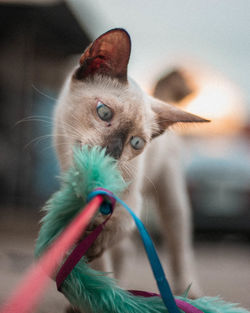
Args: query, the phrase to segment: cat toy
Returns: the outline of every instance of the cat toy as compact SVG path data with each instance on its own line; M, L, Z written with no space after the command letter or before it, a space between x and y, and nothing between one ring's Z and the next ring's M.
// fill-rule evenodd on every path
M74 150L74 164L68 172L63 175L61 189L53 195L44 208L46 214L42 221L42 225L36 245L35 253L39 258L38 263L34 266L13 296L0 311L2 313L29 313L34 309L40 295L48 282L50 276L56 277L57 286L73 306L84 312L95 313L105 313L109 312L120 313L178 313L182 312L189 313L250 313L246 310L233 304L224 302L218 298L204 297L194 300L183 297L174 298L153 244L143 224L126 204L116 196L127 187L117 168L116 161L110 157L105 155L105 151L97 147L91 149L84 147ZM119 287L114 280L104 273L94 270L87 263L84 254L101 232L111 216L115 201L124 206L132 216L140 233L161 295L147 293L142 291L126 291ZM107 218L92 233L76 244L88 224L96 215L98 208ZM69 256L64 256L71 249ZM75 247L72 251L73 244Z

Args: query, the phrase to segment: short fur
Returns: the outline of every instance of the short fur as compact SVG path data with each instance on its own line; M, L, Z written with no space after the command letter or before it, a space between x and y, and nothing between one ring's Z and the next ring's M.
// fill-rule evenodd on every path
M190 214L183 176L179 161L179 148L178 141L172 133L161 136L168 127L179 122L207 122L203 118L193 115L145 94L135 82L127 76L127 68L131 49L129 36L124 29L114 29L97 38L86 50L80 58L80 64L68 78L63 89L55 111L55 126L54 130L55 144L62 171L67 170L72 163L72 149L75 144L106 147L112 153L113 142L122 142L122 150L119 156L118 165L125 181L131 183L121 197L140 216L142 209L142 201L145 194L157 196L159 204L158 212L161 217L163 229L169 243L176 292L183 292L192 283L191 295L195 296L199 294L199 290L194 271L195 266L191 244ZM123 210L116 209L111 219L105 230L88 253L89 259L94 259L101 255L103 251L115 245L112 251L114 270L118 276L120 270L121 262L115 262L122 259L122 245L117 245L124 237L132 233L134 225L127 213ZM110 107L114 115L110 122L102 121L97 114L97 105L99 101ZM135 136L139 136L145 143L144 148L137 150L131 146L131 139ZM96 225L104 219L101 215L96 218ZM157 189L157 195L153 194Z

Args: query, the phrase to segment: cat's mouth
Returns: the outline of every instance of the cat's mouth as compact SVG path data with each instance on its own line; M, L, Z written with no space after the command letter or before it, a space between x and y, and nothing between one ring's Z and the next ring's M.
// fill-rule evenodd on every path
M76 140L75 143L75 145L81 147L85 145L89 146L90 147L98 146L105 150L105 154L110 156L116 160L119 160L121 157L123 152L124 146L124 141L121 137L115 136L108 140L104 140L107 141L103 144L93 144L93 142L91 143L84 143L80 140Z
M108 155L116 160L118 168L121 173L124 180L128 182L132 180L136 171L136 170L130 163L128 159L124 156L123 152L123 145L121 141L122 140L114 139L109 141L108 145L92 144L84 144L92 148L96 146L96 147L100 147L105 150L105 154ZM81 141L76 141L76 145L81 147L84 145Z
M123 150L124 145L123 144L122 139L118 137L114 137L108 144L105 148L106 148L106 154L112 157L117 160L119 160L121 157Z

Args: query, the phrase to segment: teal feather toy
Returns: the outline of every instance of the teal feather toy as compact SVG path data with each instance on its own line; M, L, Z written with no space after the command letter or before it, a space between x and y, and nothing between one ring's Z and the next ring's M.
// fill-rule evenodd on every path
M110 157L105 155L105 151L101 150L96 147L90 150L86 147L74 150L74 164L70 170L62 177L62 187L48 202L44 209L46 214L42 221L42 226L37 240L35 253L38 258L71 221L86 203L88 195L95 189L99 187L105 188L115 194L119 194L126 188L126 184L122 178L117 168L115 160ZM66 278L61 287L62 292L72 305L84 312L99 313L104 313L108 312L121 313L127 312L132 313L153 313L168 312L161 298L156 296L147 298L139 296L135 296L119 287L114 280L103 273L91 269L83 257ZM235 306L237 305L227 303L217 298L204 297L196 300L192 300L185 297L177 297L175 298L186 302L205 313L250 313L246 310Z

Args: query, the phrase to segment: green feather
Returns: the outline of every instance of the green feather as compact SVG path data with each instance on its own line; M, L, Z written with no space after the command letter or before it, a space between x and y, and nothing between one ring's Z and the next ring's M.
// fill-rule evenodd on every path
M127 186L118 170L116 161L110 157L105 155L105 151L98 147L90 149L86 146L81 149L79 148L74 149L74 163L70 170L61 177L61 190L55 193L45 206L44 210L46 214L42 220L42 226L36 243L35 254L38 258L79 212L86 203L86 198L89 193L98 187L106 188L118 196ZM62 286L62 292L72 305L78 308L83 312L96 313L167 313L168 312L160 297L146 298L134 296L121 288L116 284L115 280L109 277L104 273L96 271L90 268L82 258L64 282ZM196 300L191 300L184 297L179 297L200 309L205 313L250 313L232 304L226 303L217 298L204 297Z
M194 300L181 297L175 297L181 299L191 304L205 313L249 313L249 311L245 309L241 308L236 304L226 302L222 300L218 297L204 297Z
M98 147L90 149L86 145L82 148L74 148L74 164L61 178L61 189L52 196L43 209L47 213L42 220L42 226L36 243L35 254L38 257L50 243L54 241L54 240L79 212L86 203L86 198L89 193L98 187L106 188L115 194L119 194L125 189L127 185L123 179L118 169L116 161L112 158L105 155L105 151Z

